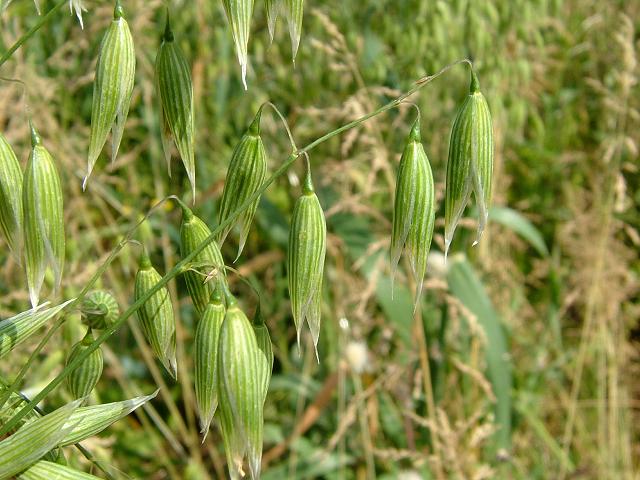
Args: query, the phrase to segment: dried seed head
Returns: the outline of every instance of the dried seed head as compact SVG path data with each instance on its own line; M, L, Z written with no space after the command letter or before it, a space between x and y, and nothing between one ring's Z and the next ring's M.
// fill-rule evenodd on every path
M100 347L98 347L74 370L67 376L67 387L69 392L74 398L79 399L87 397L91 392L99 380L101 376L103 368L103 355ZM66 364L68 365L87 349L94 341L90 328L84 338L73 346L67 358Z
M175 319L171 300L167 288L163 286L146 301L138 311L138 315L143 332L152 349L169 374L175 379L177 375L176 354ZM135 280L134 295L136 302L161 280L159 273L154 269L146 252L144 250L140 260L140 267Z
M23 173L13 150L2 134L0 134L0 226L9 246L19 262L21 253L22 241L23 201L22 196Z
M421 142L420 129L420 121L418 117L413 125L400 161L396 185L392 236L390 253L391 257L392 277L394 279L399 259L403 251L407 253L416 286L416 292L415 305L417 306L420 296L427 265L427 259L431 244L435 220L435 209L434 182L430 163Z
M247 130L234 150L228 169L220 206L219 223L223 222L262 186L266 175L267 167L267 161L266 152L260 134L261 107ZM236 260L240 255L244 247L259 201L259 197L230 225L224 228L220 234L219 245L223 244L229 232L235 227L239 227L239 245Z
M265 0L265 8L267 19L268 29L271 43L272 42L275 34L275 29L278 15L278 11L280 7L281 0Z
M194 200L195 200L195 156L194 151L195 141L194 137L195 129L193 88L190 68L182 51L175 41L170 26L168 12L165 32L156 58L155 69L156 84L160 100L160 107L162 127L162 138L165 157L170 176L171 143L175 143L190 181Z
M233 38L242 72L242 80L245 90L247 89L246 78L248 59L248 42L250 34L250 24L254 6L254 0L222 0L227 19L231 28Z
M300 42L304 8L304 0L285 0L285 12L288 24L292 47L292 56L294 63L296 57Z
M23 212L25 259L27 278L31 302L34 307L38 304L39 295L47 268L51 266L55 279L55 290L59 288L61 280L65 254L65 242L62 191L59 176L52 157L42 144L40 136L31 125L32 150L28 161L23 183Z
M184 272L184 276L188 291L198 314L201 315L209 302L216 285L226 282L225 277L224 260L217 244L214 240L194 258L192 268ZM180 250L182 257L186 257L211 234L209 227L187 207L181 203L182 211L182 222L180 232Z
M473 191L479 211L479 219L476 240L474 244L478 242L487 223L492 181L494 147L491 115L485 98L479 89L479 81L472 70L470 92L464 101L457 114L452 128L446 177L445 212L445 258L452 241L455 230Z
M220 330L225 316L225 307L218 288L216 288L213 295L197 325L194 339L195 393L203 442L206 437L212 420L218 405L217 382L217 355Z
M93 93L91 128L87 173L83 183L84 188L106 141L109 131L112 130L112 148L111 157L113 162L116 158L122 137L130 103L134 82L136 60L133 41L128 25L123 16L123 10L118 0L114 12L114 17L102 41L97 62Z
M114 297L109 292L102 290L96 290L87 294L83 300L80 309L82 316L83 322L93 329L103 330L109 327L115 323L120 314L120 309Z
M227 296L227 309L220 333L218 352L218 375L217 375L220 421L225 450L231 478L235 479L244 476L243 464L246 457L248 463L252 479L259 479L262 453L263 415L264 401L266 397L263 380L267 374L268 365L265 356L259 348L251 324L232 296Z
M321 302L323 275L326 246L326 225L323 211L313 189L310 172L307 168L306 176L303 187L303 193L297 201L294 208L289 236L288 255L287 261L288 269L289 292L294 320L297 332L298 346L300 343L300 335L305 319L310 329L317 357L318 357L317 346L320 330Z

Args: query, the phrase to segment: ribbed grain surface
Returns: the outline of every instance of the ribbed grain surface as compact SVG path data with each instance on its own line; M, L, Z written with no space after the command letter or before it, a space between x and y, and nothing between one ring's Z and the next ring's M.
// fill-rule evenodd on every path
M245 89L247 88L246 79L246 75L248 60L248 51L247 47L250 34L250 27L254 4L254 0L222 0L223 6L231 29L242 74L242 79Z
M89 293L82 301L80 309L84 323L94 329L105 329L112 325L116 321L120 314L120 310L116 300L109 292L102 290L96 290Z
M184 277L188 290L197 313L201 315L206 307L213 293L217 281L224 281L224 260L216 242L210 242L207 247L194 258L193 262L195 271L184 271ZM183 210L183 217L180 232L180 251L182 258L188 255L212 233L209 227L189 210ZM214 278L206 279L212 270L216 270L215 275L218 275L218 279Z
M261 113L260 109L249 128L235 148L228 169L220 205L219 224L224 221L253 194L259 189L265 180L267 169L267 155L260 134L259 126ZM233 223L222 230L219 239L219 245L223 244L229 232L237 226L239 230L239 245L236 260L242 253L260 198L257 198Z
M195 373L194 378L196 399L200 421L201 432L205 437L218 405L217 382L217 355L220 330L225 316L225 308L222 300L218 299L209 303L197 325L194 340L194 355Z
M305 319L309 327L317 354L317 346L320 329L320 314L323 275L326 246L326 225L323 211L314 192L303 193L295 204L289 236L289 244L287 264L288 270L289 291L293 316L297 331L298 345L300 344L300 335Z
M420 139L420 121L416 120L399 164L395 195L393 225L391 243L391 262L393 277L403 250L408 255L416 287L415 305L418 303L427 266L427 261L432 239L435 220L435 193L433 176L430 164Z
M101 376L103 369L103 356L101 348L99 347L88 355L79 366L68 375L67 380L67 387L70 394L76 399L82 399L86 397L91 393ZM90 346L93 341L93 335L89 332L82 341L73 346L67 358L66 365L70 364Z
M143 332L154 352L169 374L173 377L177 377L176 358L175 318L169 293L166 287L162 287L149 298L138 311L138 315ZM137 300L158 283L161 278L159 274L148 262L148 258L142 258L141 266L136 276L134 294L135 300Z
M479 211L478 231L476 241L478 241L486 225L490 200L493 165L493 137L491 117L486 99L478 89L477 78L472 74L471 91L464 101L457 114L452 128L447 166L445 201L445 254L448 252L455 230L473 191Z
M22 201L22 194L23 174L19 163L13 150L2 134L0 134L0 226L10 248L18 260L20 259L22 240L22 220L23 214Z
M99 480L99 477L79 471L63 465L47 461L39 461L27 470L21 473L17 478L20 480Z
M91 127L88 156L87 173L82 187L86 187L86 183L105 144L110 130L112 130L112 162L116 158L120 144L129 107L134 81L136 61L133 40L126 20L119 15L116 7L116 17L111 23L102 41L97 62L93 93Z
M262 453L263 409L266 392L263 392L263 380L268 368L264 354L259 350L253 329L245 314L235 305L230 305L221 328L218 351L218 386L220 421L230 475L232 479L241 478L243 459L247 458L252 479L259 478Z
M191 185L193 197L195 198L195 134L194 104L192 80L189 64L182 51L175 41L167 20L167 28L156 59L155 72L157 86L160 99L161 119L164 124L162 131L164 152L170 174L170 153L171 136L179 153Z
M59 176L50 153L42 145L40 139L34 131L33 136L33 146L24 177L23 187L24 231L26 270L30 298L33 306L37 305L46 269L49 267L53 270L56 290L60 285L65 255L65 241L63 211L63 196Z

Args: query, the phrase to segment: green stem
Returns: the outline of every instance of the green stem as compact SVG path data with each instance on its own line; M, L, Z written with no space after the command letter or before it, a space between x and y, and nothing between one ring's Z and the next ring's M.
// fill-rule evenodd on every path
M0 429L0 437L4 435L17 425L19 421L56 387L94 351L111 336L152 296L174 278L212 242L216 239L222 230L233 223L238 216L253 204L269 187L278 178L283 175L298 158L319 145L336 136L361 124L369 119L392 109L414 94L423 87L456 65L470 62L465 59L446 66L436 73L422 78L407 92L381 107L320 137L299 150L290 154L280 167L268 178L256 192L248 198L233 212L213 230L209 236L160 279L158 283L137 300L125 311L121 315L116 322L107 329L85 350L66 366L64 370L53 379ZM108 267L124 244L121 241L77 298L70 306L80 301L96 280ZM133 234L132 231L125 239Z
M57 4L46 14L26 33L15 42L0 58L0 67L8 60L9 60L15 51L21 47L26 42L43 26L51 19L56 12L66 4L68 4L68 0L62 0Z

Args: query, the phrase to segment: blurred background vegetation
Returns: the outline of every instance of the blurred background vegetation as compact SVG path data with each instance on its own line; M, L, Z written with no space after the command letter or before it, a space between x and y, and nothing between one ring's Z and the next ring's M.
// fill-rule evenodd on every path
M299 357L289 307L284 262L290 214L299 191L300 164L264 194L244 254L234 266L262 293L262 307L277 355L265 412L264 479L573 478L640 479L639 301L640 95L637 49L640 44L640 2L581 0L387 0L306 2L301 47L293 67L287 30L280 19L274 43L270 45L262 1L257 0L250 44L249 90L244 92L229 30L219 0L129 0L124 3L137 50L136 84L120 154L114 165L103 154L85 194L81 192L89 134L93 74L99 43L112 15L113 2L86 0L85 29L64 8L0 69L0 77L20 79L25 85L0 80L0 128L25 164L29 150L28 117L32 116L62 175L68 258L62 291L54 301L75 296L119 240L157 200L174 193L190 201L188 181L176 159L170 180L162 156L153 66L168 4L175 34L192 65L197 111L197 213L213 228L231 150L263 101L272 100L285 114L300 146L410 89L415 80L461 58L472 58L494 117L496 151L492 219L484 240L473 249L475 214L470 211L456 237L447 267L443 261L443 190L449 134L454 114L468 87L467 67L457 66L410 99L421 108L423 141L434 171L439 205L434 243L420 317L414 323L409 281L401 274L391 298L388 256L396 166L415 111L407 104L313 150L311 160L329 230L319 365L307 343ZM194 398L190 384L194 311L181 278L169 286L179 318L180 382L173 383L154 360L134 319L105 345L105 373L94 394L104 402L162 389L152 403L85 444L117 478L225 478L221 438L214 428L201 446L194 416ZM180 212L170 205L153 214L141 235L160 272L177 263ZM21 389L32 395L61 370L68 347L82 335L78 314L70 314L63 331L52 339ZM2 243L0 253L0 319L26 309L29 303L23 274ZM131 302L138 251L127 247L99 282L125 307ZM31 0L14 0L0 18L0 42L3 52L39 20ZM264 138L272 172L288 154L286 134L274 115L263 115ZM27 345L0 367L5 379L16 375L33 345ZM232 275L246 312L251 316L257 300L248 287ZM68 401L70 395L61 387L43 405L47 410ZM226 242L223 253L228 261L235 257L235 242ZM89 471L85 458L73 455L69 463ZM50 0L39 0L43 12L56 4Z

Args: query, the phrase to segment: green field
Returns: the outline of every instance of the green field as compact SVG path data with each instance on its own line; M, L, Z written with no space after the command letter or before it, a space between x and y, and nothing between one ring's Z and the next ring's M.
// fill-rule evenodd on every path
M218 413L204 442L200 433L194 386L196 326L201 318L190 297L183 273L204 267L191 261L181 272L181 208L173 194L214 230L218 226L227 170L235 148L263 103L273 102L261 111L261 136L267 156L266 179L277 173L262 195L241 256L235 261L239 238L233 230L221 247L229 288L251 321L258 306L272 341L274 364L264 408L262 479L640 479L640 58L640 2L636 0L330 0L305 2L300 47L294 64L285 7L294 0L284 0L271 43L264 0L257 0L251 17L246 91L229 23L220 0L122 0L135 48L134 86L119 152L112 163L110 136L83 191L91 131L96 62L103 37L113 18L114 0L84 0L83 29L65 1L39 0L40 16L32 0L0 2L0 130L25 171L31 151L30 120L59 171L64 207L65 258L60 289L56 289L53 268L46 273L39 301L53 305L79 298L13 348L17 333L0 325L0 478L57 478L6 470L10 422L23 403L14 393L5 403L8 385L29 399L42 392L38 415L52 412L75 399L66 376L69 350L86 335L79 301L89 288L110 291L122 312L136 305L135 283L143 245L160 276L168 274L166 287L175 317L177 380L167 373L145 336L144 325L137 311L102 339L103 373L85 403L92 406L160 392L137 410L75 446L55 441L20 468L28 468L45 454L75 470L110 479L191 479L230 478ZM453 120L469 91L469 65L471 61L493 119L493 184L488 226L478 245L474 246L480 209L473 196L460 221L445 264L446 173ZM421 118L421 141L434 174L435 226L422 293L414 311L415 281L405 255L393 279L390 254L398 164L418 110ZM293 158L286 123L298 150L308 152L316 194L326 219L326 257L320 300L321 323L317 361L308 327L303 327L298 348L292 311L287 260L291 219L305 179L304 154ZM193 87L196 196L174 145L169 176L163 150L163 126L155 66L169 8L174 38L186 59ZM13 256L5 236L0 235L0 320L31 309L24 258ZM342 132L336 130L413 91L413 95ZM0 195L4 160L0 154Z

